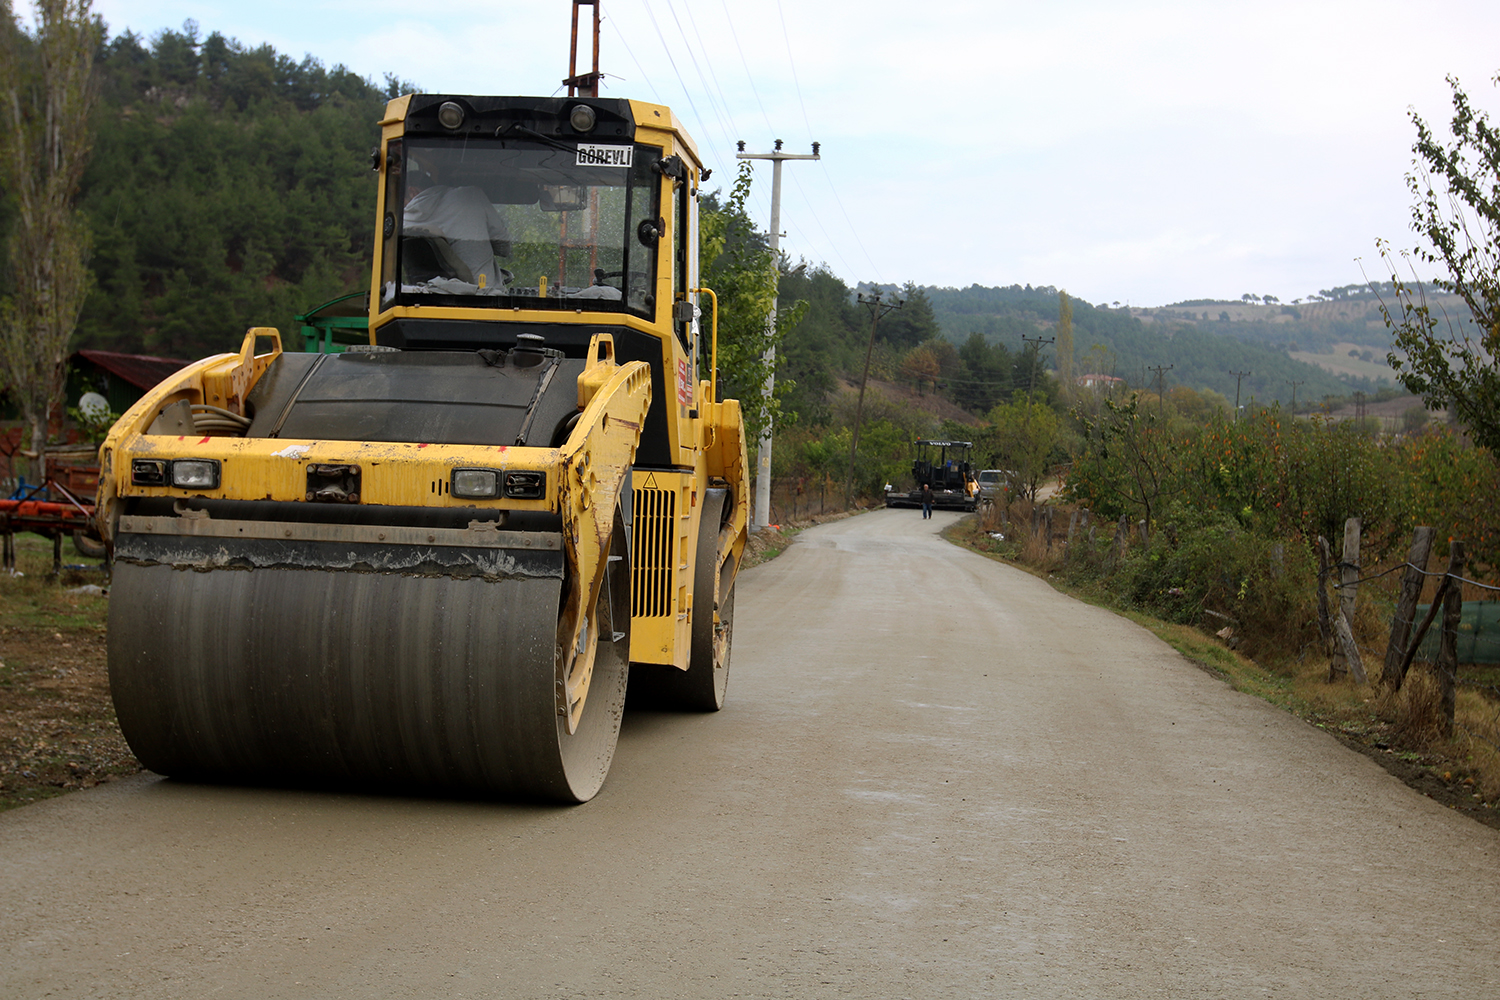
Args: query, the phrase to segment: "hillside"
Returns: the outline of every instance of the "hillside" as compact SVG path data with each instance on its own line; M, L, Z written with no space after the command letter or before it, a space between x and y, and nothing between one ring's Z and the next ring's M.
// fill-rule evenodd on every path
M202 38L191 21L180 31L162 31L147 41L128 31L105 42L95 63L101 96L92 158L80 201L92 229L94 289L86 303L74 345L176 357L195 357L235 348L248 326L268 325L295 330L294 315L368 282L374 184L368 159L385 99L409 86L392 78L380 87L340 66L328 68L310 56L297 61L266 45L251 48L216 32Z
M1272 306L1187 304L1155 310L1097 306L1073 297L1073 372L1113 375L1136 387L1155 386L1154 367L1169 366L1164 386L1185 385L1198 391L1211 390L1233 401L1238 393L1242 401L1291 401L1294 382L1299 401L1346 394L1353 388L1373 390L1378 379L1342 379L1321 367L1291 356L1288 349L1303 347L1291 339L1312 325ZM949 339L960 344L975 332L989 341L1019 349L1022 337L1053 337L1058 317L1058 290L1049 286L971 287L964 289L925 287L938 326ZM1188 313L1209 314L1210 320L1188 318ZM1367 342L1370 334L1361 330L1358 342ZM1239 382L1231 372L1249 372ZM1352 322L1338 318L1329 324Z

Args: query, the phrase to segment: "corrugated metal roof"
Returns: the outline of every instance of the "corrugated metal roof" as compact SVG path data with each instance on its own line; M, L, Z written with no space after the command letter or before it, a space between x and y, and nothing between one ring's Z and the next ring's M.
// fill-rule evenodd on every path
M191 362L183 360L89 349L83 349L75 352L74 358L83 360L106 371L143 391L151 389L164 379L184 367Z

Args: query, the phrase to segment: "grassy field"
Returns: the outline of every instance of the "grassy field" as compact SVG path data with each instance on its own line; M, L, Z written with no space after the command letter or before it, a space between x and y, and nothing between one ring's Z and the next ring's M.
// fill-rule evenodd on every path
M1341 342L1334 345L1331 353L1321 354L1303 351L1288 352L1292 359L1314 365L1338 376L1349 376L1357 378L1384 379L1394 382L1394 372L1386 363L1386 352L1366 345ZM1362 355L1367 352L1372 356L1370 362L1349 354L1352 350Z

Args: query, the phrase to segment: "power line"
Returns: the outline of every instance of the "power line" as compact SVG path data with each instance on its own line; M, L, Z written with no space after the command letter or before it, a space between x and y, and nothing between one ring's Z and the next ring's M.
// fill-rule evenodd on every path
M724 9L726 20L746 74L751 90L759 107L768 130L773 134L777 131L772 125L763 102L755 85L754 78L750 71L749 65L741 45L726 2L721 0L721 5Z
M651 82L642 65L631 49L623 33L616 27L611 19L605 17L604 19L609 25L641 75L641 79L650 93L657 98L657 102L661 103L659 91Z
M696 55L698 48L706 51L689 6L689 20L698 39L698 46L693 45L686 35L672 0L666 0L667 5L679 33L682 38L711 108L719 118L721 128L726 132L726 140L732 133L732 123L725 121L727 105L721 113L719 103L714 100L714 90L709 88L709 81ZM710 64L709 77L713 76L712 68Z
M805 206L814 219L816 224L836 256L844 266L847 272L852 274L852 269L847 261L843 257L838 248L838 244L827 231L806 193L801 186L794 173L792 179L794 184L803 198Z
M778 15L781 23L783 36L787 51L789 66L794 84L794 88L801 108L809 140L812 136L812 130L804 99L800 87L800 81L797 74L788 31L781 0L777 0Z
M828 182L830 189L856 243L874 272L878 282L884 284L884 277L865 247L844 206L837 189L828 173L823 171L823 175Z
M642 0L642 5L645 9L661 43L665 54L682 89L684 96L693 112L694 117L700 121L704 120L702 115L697 109L696 105L692 100L691 91L686 85L671 53L671 48L666 42L654 12L650 6L649 0Z

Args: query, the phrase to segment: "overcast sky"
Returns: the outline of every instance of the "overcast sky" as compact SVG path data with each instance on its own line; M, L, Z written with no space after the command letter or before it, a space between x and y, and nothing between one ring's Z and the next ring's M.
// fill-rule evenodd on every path
M1432 122L1446 122L1450 107L1445 75L1456 75L1479 107L1500 112L1500 4L1492 0L1266 0L1255 3L954 0L938 3L837 0L602 0L604 94L669 103L689 128L725 189L732 179L736 139L765 152L777 137L797 153L820 141L823 160L784 165L783 248L793 258L826 264L843 279L946 285L1056 285L1087 301L1158 305L1185 299L1274 294L1284 301L1363 279L1384 277L1373 246L1377 236L1409 248L1410 107ZM383 0L199 0L95 0L112 34L179 28L186 19L252 46L267 43L299 59L306 53L380 81L390 72L430 93L551 95L566 74L571 4L566 0L400 3ZM770 166L760 165L752 208L763 227L769 224Z

